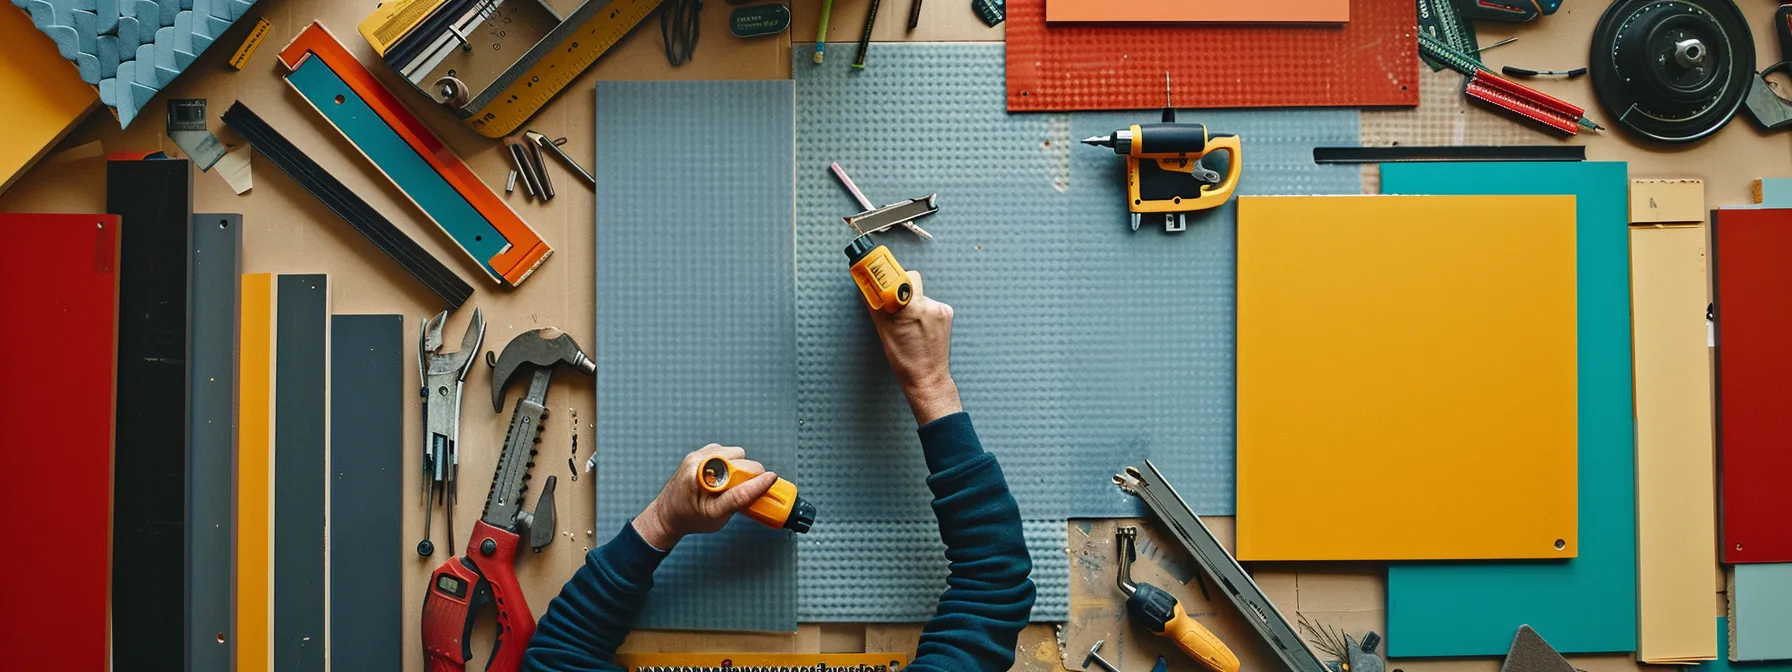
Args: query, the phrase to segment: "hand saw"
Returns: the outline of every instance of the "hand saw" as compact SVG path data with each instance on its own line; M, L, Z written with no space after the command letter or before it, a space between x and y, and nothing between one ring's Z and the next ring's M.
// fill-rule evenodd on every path
M359 25L359 31L390 68L431 99L444 106L483 136L500 138L512 133L654 10L662 0L588 0L564 20L540 0L388 0Z

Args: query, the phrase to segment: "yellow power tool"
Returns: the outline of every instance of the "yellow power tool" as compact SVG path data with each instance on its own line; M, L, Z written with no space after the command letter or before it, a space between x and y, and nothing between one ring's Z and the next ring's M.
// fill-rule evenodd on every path
M1169 106L1169 85L1166 73L1166 105L1162 114L1162 124L1135 124L1106 136L1096 136L1082 140L1086 145L1111 147L1115 153L1127 157L1128 201L1132 230L1138 230L1144 214L1164 214L1166 231L1176 232L1186 230L1187 213L1217 207L1229 201L1237 187L1242 168L1241 141L1237 135L1211 133L1204 123L1176 123L1174 109ZM1225 152L1227 161L1225 176L1207 167L1202 160L1214 152Z
M1236 655L1208 629L1189 616L1173 595L1148 583L1133 583L1130 574L1131 564L1136 558L1137 527L1121 526L1116 531L1116 544L1119 560L1116 582L1119 589L1128 596L1126 603L1127 611L1133 618L1143 622L1150 631L1173 641L1180 650L1213 672L1239 672L1240 662Z
M807 533L815 520L816 510L812 504L798 495L797 487L789 481L780 477L768 492L748 505L742 512L767 527L789 529L799 533ZM719 494L757 476L741 469L730 461L719 457L711 457L701 465L696 476L699 487L712 494Z
M874 243L869 233L855 238L845 251L849 261L851 275L869 306L874 309L893 314L906 307L912 298L912 287L906 272L885 245Z

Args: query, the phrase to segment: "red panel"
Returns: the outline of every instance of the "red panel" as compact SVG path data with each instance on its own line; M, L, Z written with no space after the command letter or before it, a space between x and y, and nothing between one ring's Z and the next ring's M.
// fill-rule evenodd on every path
M1416 2L1394 0L1351 0L1349 22L1340 26L1206 25L1169 26L1062 24L1046 25L1044 0L1008 0L1006 30L1008 106L1010 111L1153 109L1164 106L1163 73L1171 73L1175 106L1187 108L1338 106L1417 106Z
M1792 209L1724 209L1715 217L1718 381L1722 543L1725 563L1792 562L1792 339L1792 245Z
M0 232L14 251L0 268L0 308L8 328L0 329L0 351L6 358L6 373L0 386L0 426L7 433L0 445L0 532L12 545L0 558L0 575L9 576L8 601L14 616L7 618L6 669L103 671L108 668L107 623L115 342L117 243L121 219L114 215L0 214ZM171 605L171 614L180 614L179 605Z

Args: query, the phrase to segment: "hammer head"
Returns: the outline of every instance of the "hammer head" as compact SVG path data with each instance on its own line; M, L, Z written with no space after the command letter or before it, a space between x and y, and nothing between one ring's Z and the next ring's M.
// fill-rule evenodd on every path
M506 345L494 364L491 381L491 395L494 412L501 413L505 390L512 380L533 367L549 368L562 364L573 367L588 375L595 374L595 363L582 352L574 340L567 334L555 328L550 327L527 331L517 335Z

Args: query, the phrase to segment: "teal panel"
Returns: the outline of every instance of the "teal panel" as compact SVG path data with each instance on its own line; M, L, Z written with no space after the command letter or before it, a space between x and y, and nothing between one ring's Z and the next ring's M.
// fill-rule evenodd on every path
M1721 616L1716 619L1719 644L1719 652L1716 660L1702 662L1696 665L1685 668L1689 672L1792 672L1792 662L1734 662L1730 660L1727 619Z
M1730 642L1734 647L1729 658L1739 661L1792 660L1792 563L1770 563L1766 564L1739 564L1734 566L1730 595L1730 612L1735 624L1734 638Z
M509 246L509 241L414 149L375 112L320 58L308 58L286 79L431 219L435 222L495 280L504 282L490 260Z
M1792 178L1762 178L1762 191L1763 197L1761 205L1768 207L1783 208L1792 207Z
M1383 164L1382 191L1388 194L1485 195L1570 195L1577 196L1579 336L1579 557L1562 562L1428 563L1392 566L1388 576L1388 653L1390 657L1504 655L1519 625L1531 625L1561 653L1634 652L1637 638L1634 454L1628 243L1628 179L1624 162L1578 163L1471 163Z

